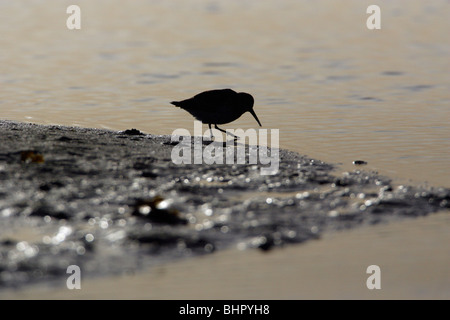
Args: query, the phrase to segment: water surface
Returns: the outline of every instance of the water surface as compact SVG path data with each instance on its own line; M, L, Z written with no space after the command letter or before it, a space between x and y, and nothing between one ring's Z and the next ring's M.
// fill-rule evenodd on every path
M340 171L354 169L351 161L360 159L369 162L365 169L378 171L395 179L399 183L427 184L450 187L450 69L449 56L450 4L446 1L378 1L382 16L381 30L368 30L366 9L371 3L364 1L150 1L78 1L81 11L81 30L68 30L66 25L68 1L44 0L0 2L0 62L0 118L31 122L117 129L137 128L142 131L157 134L169 134L178 127L193 130L193 119L184 111L170 105L169 101L187 98L204 90L227 87L251 93L255 98L255 108L264 128L280 128L280 146L332 163L341 163ZM256 128L256 123L249 113L223 128Z

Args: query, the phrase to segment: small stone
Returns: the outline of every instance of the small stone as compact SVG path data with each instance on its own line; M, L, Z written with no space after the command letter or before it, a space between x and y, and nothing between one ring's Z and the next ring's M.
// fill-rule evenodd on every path
M134 129L128 129L124 131L120 132L123 134L128 135L143 135L143 133L138 130L133 128Z

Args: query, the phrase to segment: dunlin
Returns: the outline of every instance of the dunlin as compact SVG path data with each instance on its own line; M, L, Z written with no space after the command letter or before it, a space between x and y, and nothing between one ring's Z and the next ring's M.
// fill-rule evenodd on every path
M203 92L198 94L191 98L185 100L172 102L170 103L185 110L188 112L198 120L208 125L212 136L211 125L213 124L216 129L236 137L236 136L218 127L217 124L224 124L229 123L237 119L246 112L250 112L261 127L261 124L256 114L253 109L254 101L253 97L249 93L240 92L238 93L230 89L218 89Z

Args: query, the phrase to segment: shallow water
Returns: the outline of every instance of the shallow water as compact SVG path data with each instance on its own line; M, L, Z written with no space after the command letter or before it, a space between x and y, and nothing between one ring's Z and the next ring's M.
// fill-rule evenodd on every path
M280 146L329 162L342 164L342 170L353 169L351 161L361 159L369 162L365 168L395 178L397 182L450 186L450 71L449 54L450 6L448 1L376 1L381 8L381 30L367 30L366 25L368 2L360 1L188 1L78 1L81 11L81 30L68 30L66 25L68 1L0 1L0 58L2 69L0 76L0 118L22 121L118 129L137 128L142 131L157 134L169 134L178 127L193 130L192 116L170 105L169 101L187 98L203 90L226 87L251 93L255 98L255 110L264 128L280 128ZM249 113L223 128L256 128L256 123Z

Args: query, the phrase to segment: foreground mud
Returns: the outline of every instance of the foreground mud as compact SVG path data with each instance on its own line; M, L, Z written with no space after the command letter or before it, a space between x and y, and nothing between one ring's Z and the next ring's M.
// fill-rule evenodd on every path
M48 126L0 121L0 289L51 281L64 286L69 265L79 265L85 278L133 271L167 261L209 253L233 246L250 250L254 248L269 250L281 246L319 238L323 232L425 215L450 207L450 190L443 188L422 188L407 186L394 186L388 178L357 170L336 177L333 166L286 150L279 150L280 162L278 175L260 175L262 165L245 164L241 165L177 165L171 162L171 153L174 146L170 136L145 135L136 130L128 130L124 132L56 126Z

